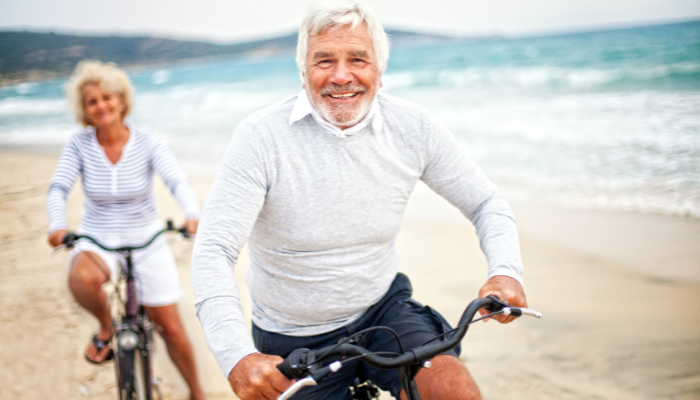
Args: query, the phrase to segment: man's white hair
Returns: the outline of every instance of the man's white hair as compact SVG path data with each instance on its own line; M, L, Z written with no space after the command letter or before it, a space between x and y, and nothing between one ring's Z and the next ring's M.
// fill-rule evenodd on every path
M331 27L350 25L351 30L364 22L372 40L378 63L378 71L380 75L385 71L389 55L389 40L383 27L376 16L373 9L369 4L355 0L315 0L309 4L306 15L299 30L296 60L301 73L304 74L308 49L308 40L310 35L316 35Z

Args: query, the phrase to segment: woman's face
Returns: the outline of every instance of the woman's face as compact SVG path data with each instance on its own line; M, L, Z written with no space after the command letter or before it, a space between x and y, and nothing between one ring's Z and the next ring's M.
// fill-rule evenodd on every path
M88 83L83 87L82 92L85 116L87 121L97 128L110 126L114 124L121 123L125 107L124 101L121 95L105 91L96 83Z

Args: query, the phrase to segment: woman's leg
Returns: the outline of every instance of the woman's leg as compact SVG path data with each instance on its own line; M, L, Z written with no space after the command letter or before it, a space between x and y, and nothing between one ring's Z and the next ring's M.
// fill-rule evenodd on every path
M99 320L100 329L96 337L102 341L108 341L111 336L111 317L107 297L101 286L110 279L110 271L102 259L92 252L80 252L73 259L68 279L68 286L76 302ZM86 349L86 356L94 362L99 363L105 360L109 353L109 346L104 347L99 353L92 341Z
M145 306L151 320L166 344L170 358L179 370L190 389L190 399L195 400L204 399L203 394L198 381L192 346L187 336L179 316L176 304L157 307L151 307Z

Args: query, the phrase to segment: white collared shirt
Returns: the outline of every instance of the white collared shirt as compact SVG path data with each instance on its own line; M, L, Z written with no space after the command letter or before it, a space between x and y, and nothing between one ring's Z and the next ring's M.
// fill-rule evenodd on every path
M341 138L345 138L362 131L371 121L373 130L377 132L381 130L383 124L383 120L379 106L375 97L366 116L357 124L344 130L332 124L322 117L315 107L311 103L306 92L303 88L298 96L289 119L289 124L292 125L310 114L317 123L322 128L335 136Z

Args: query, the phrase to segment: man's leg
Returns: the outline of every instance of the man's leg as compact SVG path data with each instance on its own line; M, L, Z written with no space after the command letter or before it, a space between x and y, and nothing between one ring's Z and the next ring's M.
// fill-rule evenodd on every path
M94 253L88 252L80 252L73 259L68 278L69 289L77 303L97 318L101 327L96 337L100 340L106 342L111 338L111 317L107 297L101 286L110 279L110 272L102 259ZM85 353L88 359L97 363L104 361L110 351L109 346L104 347L99 353L92 341L88 346Z
M179 370L190 389L190 399L195 400L204 399L203 393L199 385L192 347L183 326L179 316L176 304L157 307L148 307L144 306L156 328L166 344L170 358Z
M404 351L419 346L452 329L448 322L436 311L412 299L412 290L408 277L398 273L388 293L359 320L357 325L353 323L348 327L351 331L356 332L369 326L385 326L394 330L400 337ZM455 348L444 354L434 357L431 361L431 368L422 368L415 378L419 394L423 400L481 400L478 388L467 369L458 358L461 349ZM363 372L371 381L384 390L390 391L393 395L405 400L405 396L396 372L363 366ZM370 351L381 351L400 352L395 337L384 330L376 330L367 334L362 341Z
M480 392L476 384L467 369L458 358L451 355L439 355L431 360L432 368L422 368L415 378L418 390L422 400L481 400ZM401 400L407 399L403 389L400 394Z

